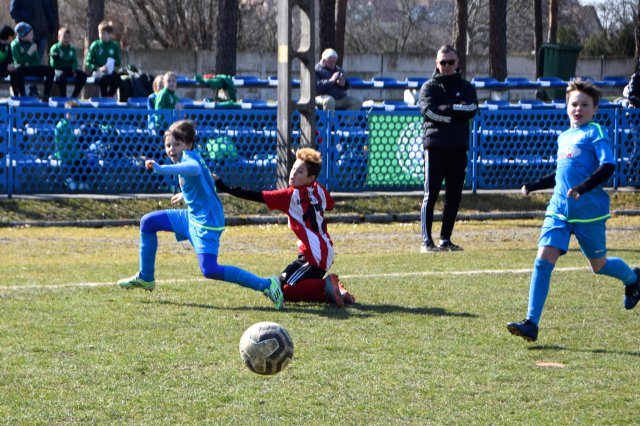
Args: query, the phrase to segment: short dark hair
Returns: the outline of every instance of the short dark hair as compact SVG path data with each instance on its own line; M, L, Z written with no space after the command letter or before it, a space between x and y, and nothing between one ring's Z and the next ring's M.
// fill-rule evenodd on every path
M437 53L447 53L451 52L458 56L458 54L454 47L450 45L443 45L438 49Z
M591 97L595 106L597 107L599 103L601 96L601 92L591 81L585 80L579 78L570 82L566 90L566 102L568 103L571 92L577 91L585 94Z
M181 120L173 123L169 128L164 134L163 140L165 143L167 139L172 136L177 140L181 141L188 145L192 146L195 144L196 136L195 124L190 120Z
M9 39L11 37L15 38L15 32L13 28L7 25L4 25L0 30L0 40L4 40L5 41Z

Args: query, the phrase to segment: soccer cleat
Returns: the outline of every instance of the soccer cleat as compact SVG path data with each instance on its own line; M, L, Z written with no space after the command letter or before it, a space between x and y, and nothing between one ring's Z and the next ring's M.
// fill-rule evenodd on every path
M270 286L264 290L264 294L273 302L276 310L282 310L284 306L284 296L281 287L279 279L276 277L270 277Z
M449 240L440 240L440 241L437 247L441 251L463 251L463 248L455 244L454 244Z
M538 335L538 326L529 319L525 319L524 321L520 322L512 322L507 324L507 328L510 333L521 337L525 340L531 342L536 342Z
M434 244L433 240L430 239L425 242L423 242L420 249L420 253L431 253L438 252L441 250Z
M329 302L334 304L340 308L344 308L344 300L341 293L340 288L339 280L337 274L330 274L325 277L325 296Z
M636 306L640 300L640 268L634 268L634 272L636 273L637 277L636 283L625 287L624 306L625 309L630 310Z
M340 293L345 304L354 304L355 302L355 297L351 294L348 291L344 286L340 280L338 275L335 276L338 280L338 285L340 292Z
M138 275L135 275L127 279L119 280L117 283L119 287L129 290L135 288L141 288L147 291L153 291L155 288L155 280L147 281L141 279Z

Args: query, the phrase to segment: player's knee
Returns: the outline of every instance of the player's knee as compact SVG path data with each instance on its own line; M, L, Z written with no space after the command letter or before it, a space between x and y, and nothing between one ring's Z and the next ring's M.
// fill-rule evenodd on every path
M219 280L223 280L224 276L224 268L218 264L212 265L201 265L201 270L205 278L210 279Z
M140 223L140 231L146 233L152 233L154 232L152 222L153 222L152 217L153 217L152 213L148 213L141 218Z

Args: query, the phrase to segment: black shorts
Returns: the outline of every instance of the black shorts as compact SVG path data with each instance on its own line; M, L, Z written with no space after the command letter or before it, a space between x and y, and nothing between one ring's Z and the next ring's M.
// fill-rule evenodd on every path
M324 277L326 271L314 265L310 264L302 254L299 254L297 259L295 260L285 268L281 275L282 282L292 286L301 280L310 279L320 279Z

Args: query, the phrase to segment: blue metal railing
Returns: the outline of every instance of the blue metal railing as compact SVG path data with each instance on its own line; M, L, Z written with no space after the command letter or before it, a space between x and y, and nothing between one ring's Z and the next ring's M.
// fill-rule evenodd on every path
M277 111L270 109L187 109L179 111L152 111L136 108L80 108L20 107L0 108L0 193L9 195L43 193L166 193L176 189L176 180L144 171L143 164L147 157L166 162L161 136L163 129L174 120L188 118L196 122L198 133L198 146L212 170L232 184L254 189L276 189ZM317 112L318 148L323 156L323 171L320 181L331 190L341 192L422 190L423 170L421 117L416 110L390 111L374 107L367 111ZM470 124L471 132L466 188L470 190L519 188L524 182L554 170L557 135L570 125L563 109L482 109ZM640 186L640 110L601 107L595 119L608 131L617 160L616 171L609 186ZM298 143L300 116L295 115L292 122L295 147Z

